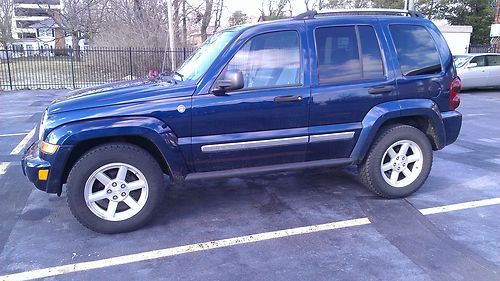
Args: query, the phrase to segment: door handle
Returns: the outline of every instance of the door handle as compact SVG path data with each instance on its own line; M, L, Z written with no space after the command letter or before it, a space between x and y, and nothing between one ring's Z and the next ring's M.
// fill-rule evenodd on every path
M381 87L377 87L369 88L368 91L369 94L379 94L388 93L394 91L396 88L393 86L379 86Z
M274 102L280 103L281 102L298 102L302 101L302 96L298 95L286 95L282 96L278 96L274 98Z

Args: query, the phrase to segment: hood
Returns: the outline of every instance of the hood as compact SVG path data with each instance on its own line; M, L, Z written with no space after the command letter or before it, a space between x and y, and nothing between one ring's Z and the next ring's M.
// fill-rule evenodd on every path
M158 78L152 79L145 78L136 80L116 82L88 88L72 91L66 96L52 102L48 108L48 113L52 114L98 107L103 107L111 105L134 103L192 95L196 87L195 83L188 81L175 84L169 82L165 79Z

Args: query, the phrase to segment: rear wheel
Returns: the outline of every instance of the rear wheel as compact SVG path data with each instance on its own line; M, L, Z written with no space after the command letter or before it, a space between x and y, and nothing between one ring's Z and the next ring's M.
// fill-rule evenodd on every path
M114 233L132 231L146 224L154 214L163 197L164 191L162 170L153 157L147 152L137 146L126 144L110 144L93 149L80 158L73 167L68 178L68 204L74 216L85 226L95 231L103 233Z
M380 196L388 198L396 198L405 197L411 194L420 188L427 178L430 172L432 164L432 147L430 142L426 135L416 128L406 125L396 125L386 129L379 135L362 164L359 167L361 181L373 192Z

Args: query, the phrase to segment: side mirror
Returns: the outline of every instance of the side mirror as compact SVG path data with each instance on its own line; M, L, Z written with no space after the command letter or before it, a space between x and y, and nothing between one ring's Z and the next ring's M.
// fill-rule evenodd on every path
M467 67L468 68L472 68L477 67L477 63L469 63Z
M244 87L244 79L243 74L240 70L236 69L231 69L233 70L228 70L223 73L222 77L217 80L213 89L212 92L216 94L219 93L224 93L228 91L232 91L236 90L241 89Z

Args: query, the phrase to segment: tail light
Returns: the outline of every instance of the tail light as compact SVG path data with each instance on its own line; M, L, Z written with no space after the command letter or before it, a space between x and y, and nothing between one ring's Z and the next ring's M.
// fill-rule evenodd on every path
M450 88L449 101L449 108L450 110L454 110L459 107L460 103L460 99L459 95L458 95L461 89L461 82L460 78L456 77L451 84Z

